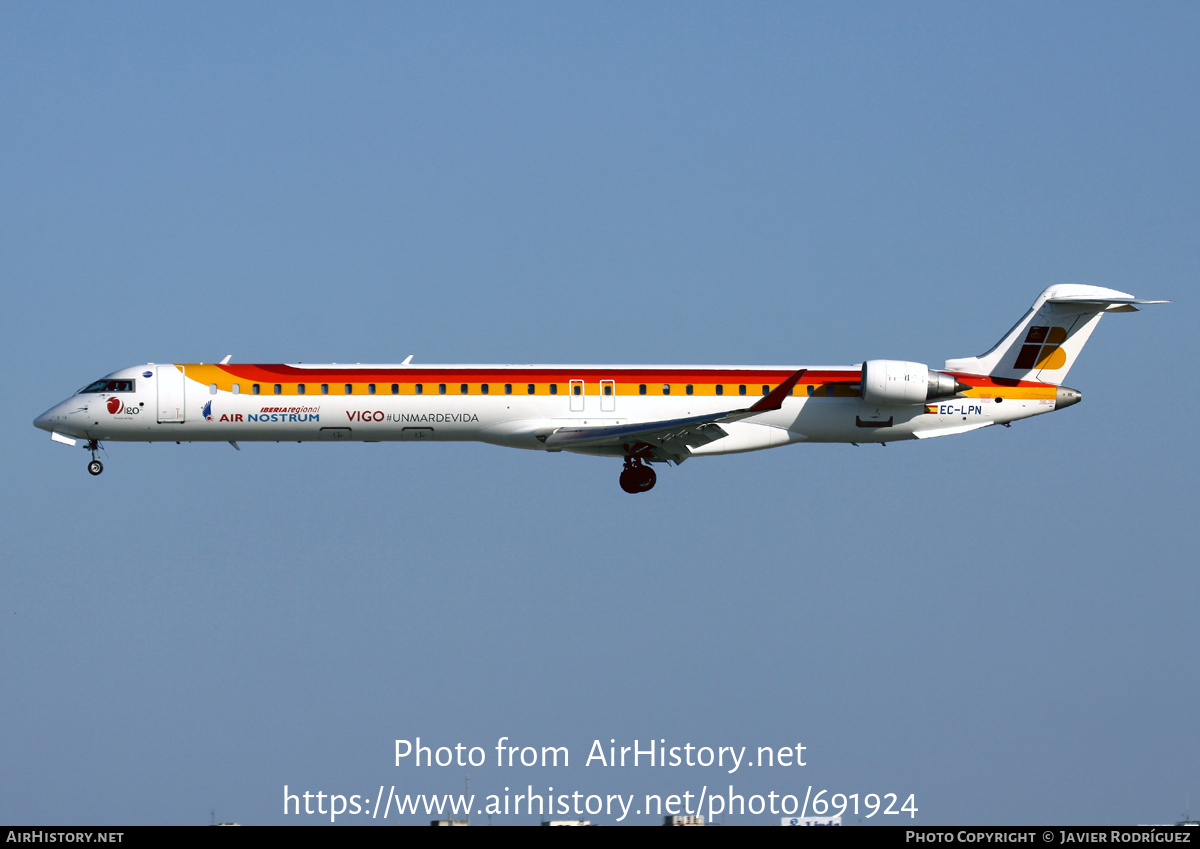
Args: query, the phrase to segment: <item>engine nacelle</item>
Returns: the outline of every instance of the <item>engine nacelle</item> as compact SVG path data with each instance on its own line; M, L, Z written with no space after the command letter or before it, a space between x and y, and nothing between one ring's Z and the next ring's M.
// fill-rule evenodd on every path
M873 360L862 363L861 389L863 400L875 405L902 405L922 403L932 399L952 396L969 387L946 374L929 369L925 364L888 360Z

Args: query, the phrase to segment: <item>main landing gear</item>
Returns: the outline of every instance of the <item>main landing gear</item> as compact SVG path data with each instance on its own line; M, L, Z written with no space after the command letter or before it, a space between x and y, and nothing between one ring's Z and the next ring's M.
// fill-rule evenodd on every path
M626 457L624 463L624 468L620 475L619 481L621 487L625 492L633 494L647 491L654 487L657 477L653 469L638 458Z
M89 439L86 443L84 447L92 453L92 459L88 465L88 471L91 475L96 476L101 474L103 470L103 465L97 457L97 453L101 448L100 443L94 439Z

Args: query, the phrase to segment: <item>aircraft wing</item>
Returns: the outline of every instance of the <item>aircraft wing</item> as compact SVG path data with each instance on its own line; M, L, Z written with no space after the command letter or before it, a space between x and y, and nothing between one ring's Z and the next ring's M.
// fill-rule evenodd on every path
M548 449L567 450L608 447L624 448L631 453L640 453L651 459L678 463L690 455L690 448L698 447L729 435L720 425L736 421L766 412L780 409L785 398L807 371L801 368L751 407L676 419L608 426L559 428L545 438L544 442Z

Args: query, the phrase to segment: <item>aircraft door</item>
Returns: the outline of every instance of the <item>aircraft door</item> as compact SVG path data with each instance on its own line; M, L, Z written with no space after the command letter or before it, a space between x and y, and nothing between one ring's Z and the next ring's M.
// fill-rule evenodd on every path
M570 408L571 412L584 412L584 380L569 380Z
M600 398L602 412L615 412L615 380L600 380L601 393Z
M186 381L184 373L174 365L156 366L158 410L157 419L159 423L182 423L185 419L185 385Z

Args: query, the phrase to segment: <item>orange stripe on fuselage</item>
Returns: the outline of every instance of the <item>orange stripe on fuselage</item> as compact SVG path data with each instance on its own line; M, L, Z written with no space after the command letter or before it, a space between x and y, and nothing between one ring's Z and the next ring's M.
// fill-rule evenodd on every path
M320 384L328 384L330 394L344 395L347 383L354 395L368 395L370 384L376 384L376 394L391 395L391 384L397 384L399 395L416 395L416 384L424 385L424 394L434 394L438 384L447 384L447 393L460 394L461 384L468 384L468 394L480 394L483 383L489 385L489 394L503 394L503 384L513 384L515 394L527 394L527 384L535 384L535 395L549 394L551 384L557 384L559 394L567 394L570 380L584 380L586 396L602 394L601 381L613 381L616 395L637 396L645 384L647 396L663 396L663 385L670 386L670 396L684 395L689 384L693 395L715 396L720 385L725 397L738 397L740 386L746 386L746 397L759 396L785 381L795 370L747 368L600 367L435 367L413 366L391 368L325 365L309 368L280 364L188 364L180 366L190 379L229 393L237 383L241 392L251 392L253 384L260 384L262 394L274 394L273 386L280 383L281 395L298 395L297 385L304 384L308 395L320 393ZM984 375L952 374L971 387L964 395L982 398L1038 399L1055 398L1056 386L1028 381L994 380ZM808 370L793 392L798 396L807 396L807 387L813 385L816 397L825 397L828 385L834 385L836 397L857 397L861 374L858 369Z
M971 387L963 393L966 397L985 398L993 398L998 397L1017 400L1040 400L1056 398L1057 389L1056 385L1030 381L1014 380L962 373L946 372L961 382Z

